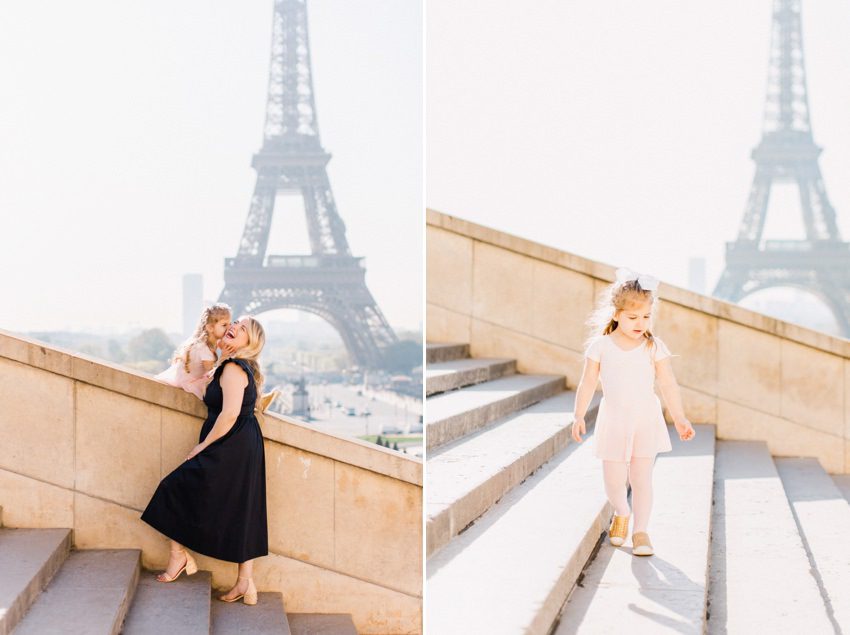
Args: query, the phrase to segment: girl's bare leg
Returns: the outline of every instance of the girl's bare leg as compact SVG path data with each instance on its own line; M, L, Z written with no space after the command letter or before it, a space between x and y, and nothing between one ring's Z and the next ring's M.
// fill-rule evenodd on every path
M605 489L607 497L614 509L617 516L628 516L630 513L627 497L628 463L624 462L605 460L603 463L603 473Z
M654 459L642 457L632 457L629 470L629 480L632 490L632 504L634 516L633 532L646 532L648 525L653 501L652 480L652 474Z

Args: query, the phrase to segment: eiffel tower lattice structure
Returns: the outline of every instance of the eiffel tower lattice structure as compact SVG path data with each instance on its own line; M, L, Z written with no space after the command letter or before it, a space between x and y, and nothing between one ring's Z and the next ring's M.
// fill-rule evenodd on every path
M836 222L835 212L828 199L818 162L821 148L814 144L809 111L802 41L801 0L774 0L768 85L761 141L752 153L756 169L745 212L736 241L727 243L725 268L713 293L717 297L734 302L759 290L771 287L791 287L803 289L817 296L830 308L844 336L850 338L850 244L842 242ZM772 185L781 182L797 184L806 237L799 240L762 240Z
M225 258L224 287L219 300L231 305L235 315L245 312L256 314L275 309L290 308L307 311L322 317L338 331L353 363L368 368L379 368L383 359L383 348L398 340L366 286L363 259L352 256L347 242L345 225L337 211L326 168L331 155L324 150L320 142L312 79L306 0L274 0L271 57L263 145L251 162L258 176L236 258ZM311 252L307 255L266 255L276 197L280 193L301 194L305 212Z

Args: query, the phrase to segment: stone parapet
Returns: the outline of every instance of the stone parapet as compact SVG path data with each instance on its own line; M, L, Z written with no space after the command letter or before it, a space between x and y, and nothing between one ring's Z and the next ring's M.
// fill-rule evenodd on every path
M850 472L850 341L797 325L662 282L658 294L660 301L656 332L674 352L673 366L680 384L686 411L693 422L716 423L718 439L764 440L774 456L816 456L825 469L834 474ZM615 279L615 267L518 237L429 209L426 218L427 340L434 342L469 342L472 357L516 357L518 372L566 374L568 388L575 389L581 373L586 332L584 323L600 291Z
M0 330L0 502L6 527L64 527L73 529L76 548L141 548L143 566L150 569L164 568L169 555L166 540L139 518L160 479L180 464L196 442L207 409L194 396L156 381L153 377ZM306 424L270 413L260 419L265 438L270 554L255 563L255 580L260 591L282 591L288 610L309 613L351 613L360 633L421 633L422 567L422 461L368 443L315 430ZM234 565L199 556L200 567L211 570L214 587L225 588L237 575Z

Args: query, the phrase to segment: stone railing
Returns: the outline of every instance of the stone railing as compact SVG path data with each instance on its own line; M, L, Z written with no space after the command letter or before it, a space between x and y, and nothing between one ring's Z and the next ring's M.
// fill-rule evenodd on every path
M141 548L143 566L152 570L164 567L169 554L166 540L139 518L161 478L180 464L196 442L206 409L194 396L154 380L149 376L0 331L0 505L6 527L71 527L77 548ZM351 613L359 633L420 633L422 613L422 461L371 444L317 431L304 423L267 414L261 422L265 440L270 554L255 561L255 580L260 591L282 591L287 612ZM199 555L199 567L213 571L213 586L225 589L235 580L236 566Z
M765 440L774 456L815 456L830 473L850 473L850 341L789 323L704 295L665 284L660 285L656 332L676 355L672 363L682 390L686 412L693 422L716 423L719 438ZM566 374L568 387L574 389L581 374L586 333L584 323L599 292L614 279L615 267L600 263L431 210L427 211L427 340L470 343L472 356L516 357L519 371Z

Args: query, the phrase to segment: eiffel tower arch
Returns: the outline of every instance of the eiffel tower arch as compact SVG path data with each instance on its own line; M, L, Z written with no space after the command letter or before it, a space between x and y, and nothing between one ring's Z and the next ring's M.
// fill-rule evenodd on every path
M837 225L835 212L828 199L818 160L821 150L814 142L811 127L803 53L800 0L774 0L768 84L761 142L751 153L756 169L744 215L736 240L727 243L725 268L713 293L717 297L733 302L762 289L773 287L796 287L814 294L830 308L844 336L850 338L850 244L842 241ZM797 186L806 237L800 240L762 240L771 189L775 183L791 183Z
M290 308L310 312L323 318L338 331L353 362L367 368L380 367L383 357L381 349L398 340L366 286L363 259L351 255L346 236L346 228L337 210L326 168L331 156L323 148L320 142L312 79L306 0L274 0L271 56L263 144L252 160L257 180L236 258L225 258L224 287L219 299L231 305L236 315L245 312L256 314L275 309ZM279 193L295 193L303 199L311 253L307 255L274 255L266 254L276 198Z

